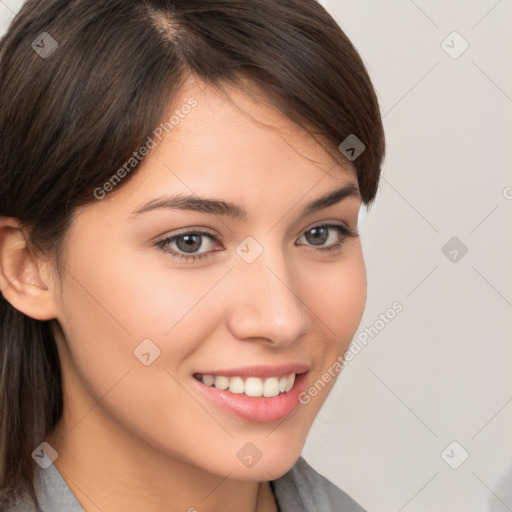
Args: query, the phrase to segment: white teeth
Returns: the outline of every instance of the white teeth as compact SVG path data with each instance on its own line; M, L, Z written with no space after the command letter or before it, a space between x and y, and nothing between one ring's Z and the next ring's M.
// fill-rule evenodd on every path
M291 390L295 381L295 374L292 374L287 377L287 378L285 391L287 392Z
M209 374L202 375L197 374L199 378L206 386L213 386L220 390L225 390L229 389L230 392L237 394L245 394L252 397L272 397L277 396L281 393L287 392L291 390L294 384L296 375L294 373L281 377L272 377L264 379L256 377L249 377L244 381L243 377L236 376L232 377L220 376L216 376Z
M243 380L239 377L232 377L229 381L229 388L230 392L239 394L244 393L244 384Z
M279 395L280 392L279 387L279 379L275 377L270 378L266 379L263 385L263 396L267 397L271 397Z
M249 377L245 382L245 394L249 396L256 397L261 397L263 393L263 384L262 379L255 377Z
M210 386L214 385L215 383L215 376L211 375L203 375L202 380L205 385Z
M226 390L229 386L229 378L222 376L216 376L215 379L215 387L218 389L222 390Z

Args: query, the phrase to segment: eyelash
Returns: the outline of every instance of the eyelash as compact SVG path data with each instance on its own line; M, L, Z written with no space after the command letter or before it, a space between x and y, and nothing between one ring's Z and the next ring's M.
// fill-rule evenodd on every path
M167 249L167 246L181 237L187 235L200 235L205 236L216 242L222 242L222 237L219 237L210 232L202 230L194 230L192 231L186 231L159 241L155 244L160 250L174 258L187 261L195 261L204 259L210 256L212 251L201 253L188 255ZM311 227L303 233L311 232L313 229L324 228L331 228L336 230L339 235L339 240L333 245L326 247L313 248L312 252L332 253L340 249L347 238L353 238L358 236L356 230L342 225L334 224L322 224Z

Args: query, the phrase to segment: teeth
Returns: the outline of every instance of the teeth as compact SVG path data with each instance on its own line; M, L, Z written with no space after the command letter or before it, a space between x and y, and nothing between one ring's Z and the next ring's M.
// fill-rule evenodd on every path
M291 390L295 381L295 374L292 374L287 377L287 378L285 391L287 392Z
M214 385L216 380L214 376L212 375L204 375L202 380L205 385L210 386Z
M196 374L197 378L202 381L205 385L214 387L221 390L225 390L229 389L230 392L237 394L245 394L252 397L273 397L285 392L290 391L294 384L296 375L293 373L286 376L280 377L272 377L264 379L256 377L249 377L244 381L242 377L236 376L232 377Z
M244 393L244 384L243 380L239 377L234 377L230 379L229 380L229 388L230 392L239 394Z
M273 377L265 380L263 384L263 396L267 397L271 397L279 395L280 391L279 386L279 379Z
M245 382L245 394L249 396L255 397L259 397L263 396L263 383L262 379L255 377L249 377Z
M215 377L215 387L218 389L222 390L226 390L229 386L229 379L226 377L222 376L219 376Z

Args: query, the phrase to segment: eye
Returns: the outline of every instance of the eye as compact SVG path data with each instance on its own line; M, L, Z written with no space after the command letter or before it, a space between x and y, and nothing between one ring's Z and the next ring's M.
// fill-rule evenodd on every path
M205 251L205 252L196 253L195 251L205 246L203 242L205 236L211 241L221 242L221 238L209 232L199 230L197 231L187 231L167 238L156 243L157 246L163 251L171 256L180 260L184 259L186 261L194 261L205 258L209 256L209 252Z
M311 250L315 252L332 252L339 251L347 238L353 238L358 236L356 230L340 224L321 224L313 227L306 231L301 238L304 238L315 247ZM328 240L331 240L331 244L325 245Z
M222 243L222 238L210 232L201 230L195 230L193 231L185 231L164 239L155 244L160 250L174 258L186 261L195 261L209 257L211 253L221 249L208 248L208 243L204 243L205 238L209 240L211 247L215 247L215 242ZM306 238L306 245L312 244L308 249L314 252L334 252L340 249L347 238L357 237L357 231L340 224L325 224L315 226L306 231L298 240ZM203 252L195 252L206 247ZM331 243L327 245L326 244L330 239Z

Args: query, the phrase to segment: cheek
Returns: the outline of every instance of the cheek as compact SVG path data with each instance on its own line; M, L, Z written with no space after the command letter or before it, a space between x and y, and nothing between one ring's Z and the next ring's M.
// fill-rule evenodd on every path
M306 395L302 400L303 413L313 421L342 371L342 359L352 340L360 323L365 308L367 282L364 262L359 242L348 249L343 257L338 263L325 266L321 271L311 275L305 286L308 291L308 306L311 310L316 335L312 335L314 342L309 347L314 365L312 374L306 385Z
M313 320L325 335L326 349L330 352L344 352L348 346L361 320L366 301L366 290L367 284L365 267L359 240L348 248L338 263L323 266L316 272L311 274L306 283L305 288L308 292L308 306L314 311Z
M74 278L66 279L62 299L62 316L60 320L69 352L63 351L63 371L72 417L71 423L80 425L74 431L74 435L84 434L94 425L92 410L95 403L101 403L101 408L94 408L94 418L100 417L104 425L108 425L109 438L115 437L118 443L126 443L126 450L134 451L138 446L134 439L142 438L158 449L185 459L200 461L209 448L196 440L204 433L204 428L215 429L217 425L184 389L179 372L180 365L206 335L208 314L200 303L193 307L212 284L205 281L192 290L186 281L191 279L182 275L180 283L166 277L163 269L138 266L126 261L110 262L106 257L95 272L90 272L86 253L68 268ZM158 347L159 356L147 366L133 354L143 339L150 339ZM148 349L152 360L154 347ZM86 421L79 421L87 412ZM174 287L183 291L173 293ZM96 255L95 262L102 259Z
M115 246L102 244L103 251L92 252L93 243L75 245L73 260L68 262L61 302L61 316L59 320L63 330L69 352L68 364L69 376L74 371L81 384L94 399L98 400L115 385L117 389L108 395L117 398L109 405L120 415L142 425L135 404L151 405L144 414L145 421L151 417L150 424L157 425L160 392L156 396L153 390L158 389L170 401L178 403L183 392L165 370L169 371L173 376L180 377L181 365L212 331L219 316L215 303L206 296L226 271L217 269L209 273L203 273L201 279L193 279L187 269L170 271L169 267L134 253L131 258L123 258L115 254ZM140 356L149 350L152 363L146 367L133 351ZM137 348L141 346L148 347L142 352ZM107 397L102 403L110 403ZM91 260L94 264L91 272Z
M174 350L179 354L181 349L186 350L191 341L177 334L199 312L203 313L200 317L205 330L209 328L208 319L214 317L205 313L201 300L222 276L223 270L203 272L200 279L194 277L184 265L181 269L171 268L151 254L133 251L128 258L116 253L115 243L107 247L103 242L103 251L93 253L89 248L95 244L85 244L75 251L76 256L69 265L70 275L62 300L63 320L81 338L89 337L88 350L97 342L101 351L121 352L131 354L138 343L147 338L151 339L158 345L172 344ZM192 331L200 328L194 321ZM109 343L100 343L100 339L109 340ZM90 261L95 261L92 272Z

